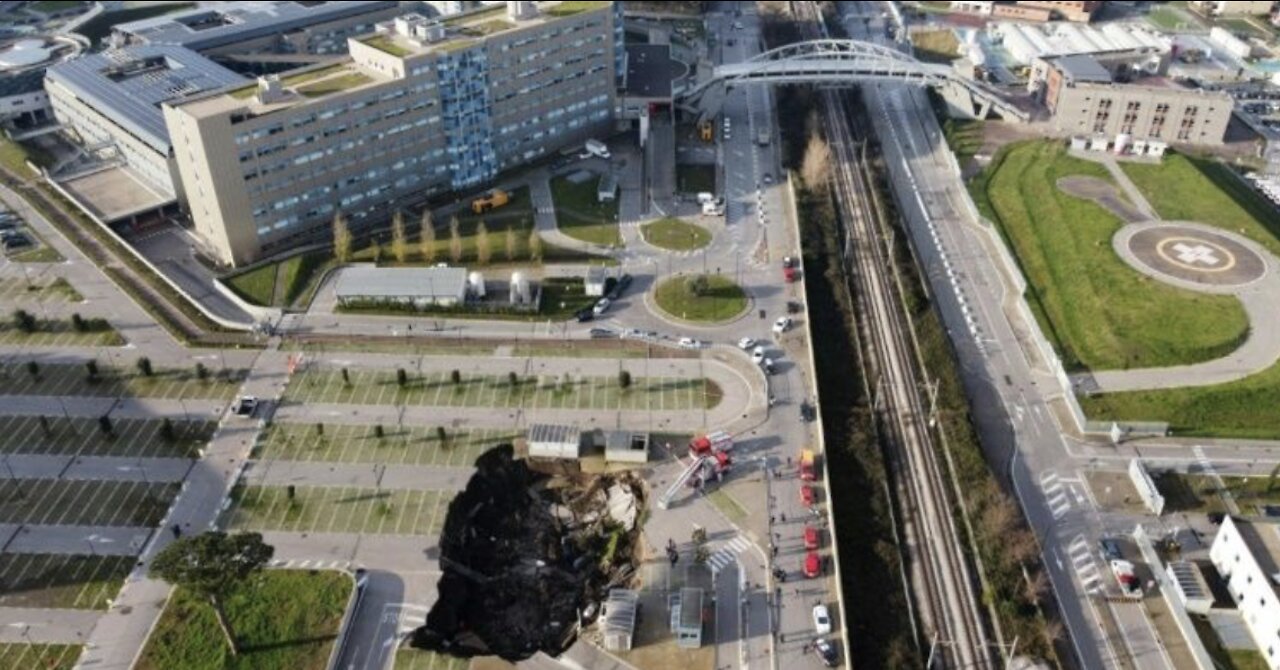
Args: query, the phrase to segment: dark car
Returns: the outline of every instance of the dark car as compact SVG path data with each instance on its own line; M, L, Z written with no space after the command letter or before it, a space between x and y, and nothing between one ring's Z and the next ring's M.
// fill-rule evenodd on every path
M17 234L7 235L0 238L0 242L6 251L24 248L32 246L32 242L28 237L18 232Z
M593 309L590 306L577 311L574 316L579 323L588 322L594 319Z
M820 638L814 641L814 648L826 667L837 667L838 663L838 657L834 646L830 641Z
M1222 512L1210 512L1208 515L1208 519L1212 525L1219 525L1223 522L1225 518L1225 514Z
M612 330L601 328L592 328L589 332L591 338L596 339L603 339L616 337L616 333Z
M623 274L616 282L608 292L608 297L612 300L616 300L620 298L633 281L632 275L627 274Z
M1101 538L1100 544L1104 558L1108 561L1117 560L1123 560L1122 550L1118 541L1111 538Z
M816 417L816 408L806 400L800 404L800 414L803 421L808 422L814 421Z

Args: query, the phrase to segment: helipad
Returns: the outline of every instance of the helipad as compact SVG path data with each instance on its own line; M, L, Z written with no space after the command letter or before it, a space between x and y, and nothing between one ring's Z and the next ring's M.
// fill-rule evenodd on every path
M1247 285L1266 275L1266 265L1262 256L1233 235L1197 226L1173 223L1140 228L1127 237L1126 247L1134 260L1155 275L1206 287L1231 287Z

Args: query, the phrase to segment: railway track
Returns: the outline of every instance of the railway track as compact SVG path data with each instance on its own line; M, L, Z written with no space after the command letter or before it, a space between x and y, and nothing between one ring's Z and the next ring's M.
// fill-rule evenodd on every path
M938 459L927 410L922 397L917 355L894 271L894 258L882 240L862 155L864 134L852 121L840 92L827 91L822 94L826 128L833 159L832 176L844 237L842 253L847 276L862 312L864 342L868 343L872 378L876 380L875 405L888 448L902 511L901 521L907 548L907 562L917 603L915 611L931 667L960 668L995 668L996 664L981 613L980 597L964 548L964 540L954 518L949 479ZM792 2L792 7L807 40L827 37L816 3Z

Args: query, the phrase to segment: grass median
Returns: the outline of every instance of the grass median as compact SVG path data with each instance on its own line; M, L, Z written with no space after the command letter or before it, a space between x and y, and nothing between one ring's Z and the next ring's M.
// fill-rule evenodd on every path
M971 186L979 207L996 223L1011 246L1028 281L1027 299L1069 370L1107 370L1181 365L1215 359L1234 351L1247 335L1249 323L1243 307L1234 297L1199 294L1165 285L1130 268L1111 249L1111 239L1124 223L1096 203L1066 194L1055 185L1060 178L1077 175L1112 181L1104 166L1068 156L1061 142L1035 141L1008 146Z
M176 589L150 636L137 664L138 670L322 670L326 667L352 587L351 578L342 573L292 570L266 570L248 580L224 601L225 610L240 649L239 655L232 656L209 603L182 588Z
M598 176L593 174L589 177L576 182L571 179L572 175L553 178L550 183L556 214L557 228L566 235L581 241L604 246L621 246L622 242L618 222L618 200L598 202L597 197Z
M673 217L667 217L641 225L641 231L645 241L654 246L671 251L687 251L700 249L707 246L711 242L712 234L704 228Z
M654 299L658 307L669 315L685 321L715 323L726 322L739 316L746 310L748 301L745 293L741 287L728 278L719 275L674 276L658 284L655 290Z

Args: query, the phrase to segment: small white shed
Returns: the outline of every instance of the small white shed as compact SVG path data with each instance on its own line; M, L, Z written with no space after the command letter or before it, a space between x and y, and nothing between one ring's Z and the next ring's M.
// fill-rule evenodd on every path
M534 424L530 426L527 439L529 457L565 459L576 459L580 457L582 437L581 430L576 427L570 426L550 424Z

